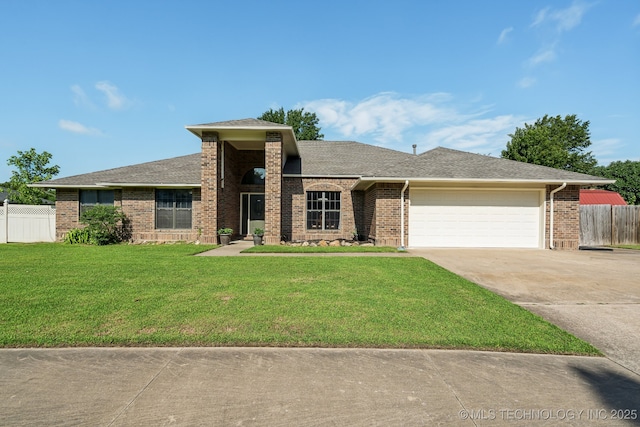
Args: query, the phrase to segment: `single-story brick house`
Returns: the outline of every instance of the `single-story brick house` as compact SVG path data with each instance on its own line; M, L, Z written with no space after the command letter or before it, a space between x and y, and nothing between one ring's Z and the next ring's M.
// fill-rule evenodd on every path
M380 245L415 247L505 247L548 248L569 249L577 249L579 237L579 196L581 186L605 184L613 181L598 177L439 147L420 154L412 154L356 142L297 141L291 127L254 119L245 119L189 126L185 128L201 140L201 151L196 154L52 180L34 185L57 189L57 236L60 240L68 230L78 226L80 211L96 204L106 203L120 206L131 222L133 239L148 241L197 240L207 243L217 241L216 230L223 227L233 228L237 238L250 235L256 227L265 229L265 244L277 244L282 240L352 239L354 232Z

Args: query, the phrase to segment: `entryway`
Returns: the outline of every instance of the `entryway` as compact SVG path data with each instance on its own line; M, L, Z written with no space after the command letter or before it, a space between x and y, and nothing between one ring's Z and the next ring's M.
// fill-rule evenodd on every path
M240 229L240 234L245 236L253 233L256 228L260 228L264 230L265 224L265 197L264 193L241 193L241 209L240 216L241 220Z

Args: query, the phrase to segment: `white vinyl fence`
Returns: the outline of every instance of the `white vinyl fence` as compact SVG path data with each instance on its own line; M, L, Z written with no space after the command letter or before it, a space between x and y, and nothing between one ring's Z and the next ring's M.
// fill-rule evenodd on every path
M0 208L0 243L17 242L29 243L34 242L54 242L56 235L56 212L54 206L44 205L29 205L9 204L6 200Z

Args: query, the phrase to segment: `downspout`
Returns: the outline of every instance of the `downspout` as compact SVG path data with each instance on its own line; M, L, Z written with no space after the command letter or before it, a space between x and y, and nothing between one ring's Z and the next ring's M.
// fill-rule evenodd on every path
M563 189L568 185L565 181L561 186L550 192L550 249L555 249L553 237L554 235L554 194Z
M222 141L221 150L221 188L224 189L225 175L225 141Z
M397 249L403 251L406 249L405 246L405 199L404 194L409 185L409 181L406 179L404 186L401 191L401 246Z

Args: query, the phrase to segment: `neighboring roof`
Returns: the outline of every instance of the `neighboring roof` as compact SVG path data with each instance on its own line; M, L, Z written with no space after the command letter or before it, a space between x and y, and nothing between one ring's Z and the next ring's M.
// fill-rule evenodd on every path
M580 189L580 205L627 205L626 201L622 197L619 193L612 191L597 189Z
M101 171L51 180L33 184L34 187L62 188L67 187L81 187L85 188L98 187L138 186L197 187L201 186L201 153L189 155Z

